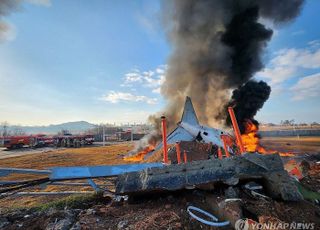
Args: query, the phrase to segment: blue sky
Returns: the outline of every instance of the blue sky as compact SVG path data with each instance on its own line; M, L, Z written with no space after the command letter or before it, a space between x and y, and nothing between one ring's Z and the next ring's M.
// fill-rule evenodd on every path
M83 120L95 123L106 122L144 122L149 115L160 110L166 104L158 90L164 79L166 64L171 48L166 38L160 22L160 1L146 1L64 0L29 0L22 4L19 10L3 18L10 26L10 32L0 45L0 120L15 124L38 125L70 121ZM256 117L263 122L279 122L284 119L294 119L299 122L320 121L320 30L317 24L320 20L320 1L310 0L305 4L303 12L293 23L285 26L268 25L275 29L275 34L266 51L263 58L267 68L256 75L257 79L267 80L273 89L272 96Z

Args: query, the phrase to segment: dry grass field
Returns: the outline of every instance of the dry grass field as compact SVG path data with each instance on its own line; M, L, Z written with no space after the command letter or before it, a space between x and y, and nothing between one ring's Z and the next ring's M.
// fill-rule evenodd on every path
M123 143L114 145L97 147L91 147L74 149L54 150L49 152L33 154L28 154L21 156L3 159L0 159L0 167L28 168L37 169L46 169L51 167L64 166L106 165L121 164L126 164L131 163L121 158L133 148L133 143ZM262 141L263 146L270 150L287 151L298 153L320 153L320 137L302 137L298 138L294 137L283 137L279 138L263 138ZM27 197L11 197L3 199L0 199L0 208L17 207L30 207L36 205L43 204L61 197L62 196L29 196ZM84 187L56 186L50 185L44 190L40 190L40 188L33 188L32 191L65 191L69 190L86 191L92 191L92 187ZM39 178L39 176L24 174L13 174L0 180L26 180ZM76 182L86 182L85 180Z
M122 161L122 156L134 148L132 143L124 143L115 145L96 147L92 147L73 149L73 148L61 150L54 150L50 152L32 154L28 154L21 156L3 159L0 159L0 167L28 168L35 169L46 169L51 167L64 166L74 166L97 165L128 164L129 162ZM57 199L61 198L61 195L57 196L35 196L9 197L4 199L0 199L0 208L11 208L30 207L41 204L44 204ZM49 185L43 190L38 187L33 188L30 190L23 190L26 191L44 191L48 192L61 191L92 191L92 187L68 186L57 186ZM40 178L42 176L27 174L13 174L1 178L2 181L11 180L9 181L20 180L28 180ZM74 182L81 182L85 184L86 180L71 181Z
M121 158L133 148L133 144L129 142L128 143L124 143L107 146L79 148L73 148L61 150L53 150L49 152L33 154L28 154L12 158L0 159L0 167L28 168L39 169L46 169L51 167L64 166L72 166L95 165L127 164L129 162L124 160ZM283 151L290 151L298 153L320 153L320 137L266 137L261 140L261 144L268 149Z
M76 149L72 148L61 150L54 150L49 152L33 154L28 154L16 157L8 158L4 159L0 159L0 167L24 168L35 169L47 169L52 167L65 166L75 166L98 165L128 164L128 162L123 161L122 156L129 152L133 148L133 144L129 143L120 144L107 146L95 147L78 148ZM12 174L4 179L9 180L33 179L37 177L37 176L30 175L26 174L22 175L16 174Z
M48 152L42 153L24 155L16 157L1 159L0 162L1 167L29 168L40 169L44 169L52 167L63 166L75 166L92 165L115 164L119 164L124 163L121 157L133 148L133 144L129 143L124 143L120 144L107 146L94 147L76 148L72 148L60 150L59 149Z

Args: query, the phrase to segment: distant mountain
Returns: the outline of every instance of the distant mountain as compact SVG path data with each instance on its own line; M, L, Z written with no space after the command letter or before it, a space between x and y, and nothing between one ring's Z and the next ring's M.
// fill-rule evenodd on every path
M56 134L62 130L67 130L71 132L72 133L80 133L93 128L97 126L95 125L85 121L76 121L74 122L70 122L59 124L44 126L25 126L13 125L8 127L8 131L14 132L18 130L20 130L28 134L36 134L40 133L47 134Z

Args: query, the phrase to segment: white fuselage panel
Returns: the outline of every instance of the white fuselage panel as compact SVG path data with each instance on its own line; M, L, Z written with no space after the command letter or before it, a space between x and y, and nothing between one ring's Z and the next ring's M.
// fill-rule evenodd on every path
M212 143L221 147L223 147L223 143L222 143L220 135L223 134L227 134L221 130L208 127L204 126L196 125L191 125L187 123L183 122L180 122L179 126L186 130L189 133L196 138L200 133L201 138L203 142L208 143L212 142Z

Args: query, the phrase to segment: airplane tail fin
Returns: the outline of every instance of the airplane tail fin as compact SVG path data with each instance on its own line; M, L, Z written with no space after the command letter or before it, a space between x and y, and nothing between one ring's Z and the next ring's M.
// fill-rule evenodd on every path
M183 113L181 120L181 122L187 123L191 125L199 125L199 122L196 114L190 97L189 98L187 95L186 100Z

